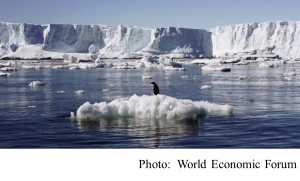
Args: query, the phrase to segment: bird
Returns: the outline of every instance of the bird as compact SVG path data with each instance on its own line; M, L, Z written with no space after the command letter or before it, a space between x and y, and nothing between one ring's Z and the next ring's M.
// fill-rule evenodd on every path
M158 85L154 82L150 82L150 84L153 84L153 94L155 95L159 94L159 89Z

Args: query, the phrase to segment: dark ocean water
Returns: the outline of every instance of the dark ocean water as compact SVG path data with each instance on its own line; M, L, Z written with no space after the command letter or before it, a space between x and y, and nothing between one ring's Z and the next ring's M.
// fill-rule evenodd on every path
M255 64L246 66L227 65L232 68L232 72L201 72L201 66L195 65L183 65L187 70L183 72L175 71L167 71L155 69L137 69L133 70L103 69L70 70L66 69L19 69L8 77L0 77L0 148L7 148L300 148L300 105L300 83L298 75L293 76L293 80L287 81L283 75L290 72L299 72L299 67L284 66L275 68L260 68ZM69 118L71 111L76 112L79 106L88 101L92 103L105 101L109 102L115 99L123 97L129 97L135 94L140 95L151 95L153 91L149 79L142 79L142 75L151 75L154 81L160 86L161 93L179 99L190 99L194 101L206 100L212 103L233 105L234 109L232 116L210 116L195 120L152 120L128 119L89 121L77 121ZM34 88L30 87L29 83L35 80L42 81L47 85ZM214 87L209 90L200 90L201 85L209 85ZM73 92L81 89L86 92L82 95L77 95ZM246 80L240 80L240 76L245 76ZM57 93L63 89L64 93ZM108 88L110 91L101 91Z

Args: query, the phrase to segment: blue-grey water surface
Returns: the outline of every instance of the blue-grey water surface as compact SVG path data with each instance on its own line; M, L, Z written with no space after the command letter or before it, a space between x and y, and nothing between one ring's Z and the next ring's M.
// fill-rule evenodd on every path
M8 77L0 77L0 148L7 148L298 148L300 144L300 120L299 112L300 94L299 79L297 74L292 81L285 80L283 74L290 72L299 72L300 67L285 66L274 68L260 68L256 65L241 66L235 65L227 65L232 68L231 72L201 72L201 66L195 65L184 65L187 71L167 71L155 69L99 69L74 70L64 69L19 69ZM180 99L190 99L194 101L206 100L213 103L233 105L234 109L232 116L215 116L202 118L198 120L150 120L128 119L91 121L78 122L69 118L71 111L76 112L79 106L88 101L92 103L105 101L109 102L117 98L135 95L152 95L152 89L149 79L142 79L142 75L150 75L155 82L159 85L161 93ZM42 81L47 85L33 88L29 86L30 82L36 80ZM200 90L201 85L209 85L214 87L209 90ZM77 95L73 92L81 89L86 92L82 95ZM246 80L241 80L240 76L245 76ZM63 89L64 93L57 93ZM110 91L101 91L108 88Z

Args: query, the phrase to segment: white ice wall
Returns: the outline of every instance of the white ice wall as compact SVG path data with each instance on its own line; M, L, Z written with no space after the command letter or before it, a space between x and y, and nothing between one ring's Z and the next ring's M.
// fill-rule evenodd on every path
M97 25L78 25L56 24L43 25L25 24L0 23L0 56L4 57L7 53L11 56L20 48L32 45L40 46L42 50L53 52L68 53L89 53L93 54L98 53L103 57L118 57L127 54L149 55L150 54L161 55L159 54L175 55L181 57L199 57L199 55L211 56L212 52L211 33L205 30L201 30L181 28L166 28L152 29L121 25L117 26Z
M300 51L298 51L300 47L300 22L264 22L262 23L251 23L247 24L231 25L213 28L211 30L212 34L213 50L213 54L217 56L221 56L227 53L231 54L243 52L251 52L255 50L259 53L261 51L262 52L268 48L274 47L272 52L278 54L283 57L287 57L300 58Z
M235 25L231 25L213 28L209 31L197 29L177 28L172 27L152 29L121 25L117 26L97 25L74 25L54 24L46 25L1 23L0 21L0 58L8 54L13 55L15 50L17 52L19 47L24 47L32 45L40 46L42 50L55 52L68 53L89 53L93 54L98 53L103 57L119 57L126 54L151 55L169 55L175 57L197 57L201 55L208 56L214 55L219 56L226 54L231 54L255 51L259 53L267 52L267 48L273 48L272 52L284 57L300 58L300 22L274 22L252 23Z

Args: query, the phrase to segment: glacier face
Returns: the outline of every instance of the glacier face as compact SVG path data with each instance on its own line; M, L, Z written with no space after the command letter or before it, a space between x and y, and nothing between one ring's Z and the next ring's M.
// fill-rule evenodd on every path
M205 30L178 28L163 28L151 29L120 25L118 26L94 25L78 25L56 24L41 25L35 24L26 24L0 23L0 57L20 55L20 49L34 45L44 51L64 53L73 53L96 54L108 58L120 57L127 58L133 55L158 55L163 54L178 57L199 57L199 55L212 56L212 48L211 33ZM27 52L31 50L28 48Z
M177 28L172 27L152 29L121 25L117 26L99 25L78 25L56 24L48 24L44 25L23 23L19 24L0 22L0 57L11 56L23 57L46 56L37 50L47 51L49 56L57 53L61 53L59 59L63 53L97 54L101 57L110 58L129 58L133 56L154 55L166 55L179 58L186 57L198 57L202 55L207 57L240 54L247 52L262 54L270 52L277 54L283 57L300 58L300 52L298 50L300 47L300 22L268 22L231 25L212 28L208 31L199 29Z
M254 23L234 25L230 25L221 27L216 27L209 30L212 32L213 54L217 56L222 56L226 54L234 54L244 52L248 52L265 53L272 52L279 55L283 57L300 58L300 51L298 51L300 47L300 22L281 22L270 22Z

